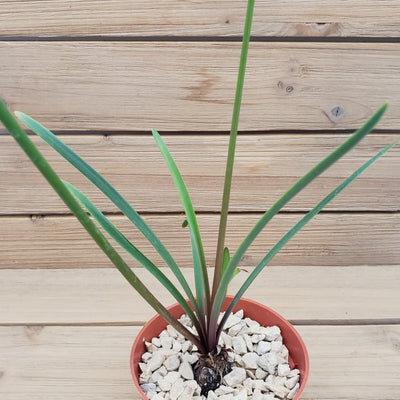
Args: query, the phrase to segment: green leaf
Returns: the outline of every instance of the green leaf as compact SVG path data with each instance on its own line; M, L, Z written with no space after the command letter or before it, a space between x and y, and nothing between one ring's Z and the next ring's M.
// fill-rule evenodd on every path
M247 249L265 226L289 201L317 177L354 147L357 143L369 133L380 119L386 110L388 104L385 104L359 129L343 143L324 159L314 167L294 184L260 219L243 241L233 256L227 271L220 286L225 287L229 282L229 275L232 274ZM223 300L221 295L223 290L222 288L220 294L217 293L216 297L221 305Z
M212 294L214 299L222 277L223 251L225 244L225 239L229 207L233 168L239 120L242 96L248 52L254 8L255 0L248 0L247 5L245 23L243 35L236 89L229 139L228 152L225 175L219 226L217 245L216 258L214 272Z
M325 158L295 183L260 219L242 242L233 256L229 264L228 269L222 278L213 302L211 314L211 320L214 324L217 317L221 309L224 299L224 294L231 279L231 276L245 252L258 235L270 220L296 195L317 177L354 147L362 139L370 132L380 119L386 110L388 104L385 104L359 129ZM214 325L210 328L214 329Z
M197 319L187 302L171 281L162 273L160 269L156 266L134 246L96 206L80 191L68 182L63 181L67 187L74 196L92 216L111 238L115 240L120 246L148 270L174 297L194 323L197 324Z
M222 276L227 270L227 268L229 264L230 260L230 255L229 250L226 246L224 249L223 257L222 272Z
M96 171L85 161L51 132L34 119L23 113L17 111L16 114L18 118L34 132L44 140L77 169L109 198L117 207L139 230L144 236L153 246L170 268L180 283L186 294L195 307L195 300L190 288L178 266L168 251L148 225L142 218L110 183Z
M123 260L95 225L49 164L29 138L25 131L22 129L1 100L0 102L0 119L6 128L29 158L38 169L86 230L102 250L121 273L127 280L150 305L169 323L179 332L195 344L202 352L206 351L201 341L186 328L174 317L169 312L153 295L138 278Z
M256 267L241 287L233 299L226 312L226 319L225 317L221 320L221 324L218 329L220 332L226 320L230 313L249 286L269 262L290 239L310 221L330 202L350 184L370 166L394 146L399 142L396 142L383 149L359 168L349 177L330 193L316 206L310 211L285 234L273 247Z
M199 229L196 216L193 207L188 191L181 175L174 160L171 155L165 143L157 131L153 128L152 132L155 140L168 167L178 192L185 211L189 227L192 246L194 271L196 290L197 301L200 313L204 314L204 297L206 300L207 304L207 308L209 311L209 301L210 295L208 277L204 253Z

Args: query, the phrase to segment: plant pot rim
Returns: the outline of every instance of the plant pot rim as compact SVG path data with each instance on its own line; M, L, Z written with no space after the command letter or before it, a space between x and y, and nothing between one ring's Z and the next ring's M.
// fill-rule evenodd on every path
M305 345L301 337L292 324L275 311L259 302L245 298L241 298L235 307L233 313L243 308L245 316L248 316L265 326L277 325L281 330L284 343L289 350L289 354L291 363L291 368L295 367L300 370L300 387L293 400L297 400L303 391L307 381L309 373L309 356ZM142 390L139 383L139 363L145 350L145 341L151 341L152 337L157 337L168 324L158 313L145 324L136 337L132 346L130 357L130 368L134 384L143 400L148 400L148 398ZM184 312L178 302L166 308L178 319ZM227 308L233 298L231 295L226 295L222 311ZM250 316L252 312L256 315Z

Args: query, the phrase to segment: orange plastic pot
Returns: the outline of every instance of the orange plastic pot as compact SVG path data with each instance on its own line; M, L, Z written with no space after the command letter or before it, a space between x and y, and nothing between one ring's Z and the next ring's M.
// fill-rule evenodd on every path
M258 322L263 326L270 326L275 325L280 328L284 343L289 351L289 363L291 368L295 367L300 370L300 388L293 400L298 400L304 388L309 374L309 360L307 350L303 341L298 333L295 329L287 320L271 309L257 302L247 299L241 299L233 310L235 312L243 308L245 317L248 317ZM143 400L149 400L141 389L139 383L139 363L143 354L146 350L145 345L145 341L150 342L153 337L157 337L166 327L167 324L159 314L150 319L145 325L139 333L134 342L131 350L130 365L132 375L134 383ZM183 314L182 308L179 304L175 304L167 308L177 319ZM224 311L228 306L234 296L227 296L222 309Z

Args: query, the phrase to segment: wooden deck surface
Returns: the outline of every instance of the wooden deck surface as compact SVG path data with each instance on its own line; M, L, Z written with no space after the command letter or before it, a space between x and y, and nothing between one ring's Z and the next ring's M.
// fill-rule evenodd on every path
M151 127L160 130L181 170L198 213L208 265L213 264L227 144L246 1L194 1L82 0L0 1L0 95L12 110L22 110L52 129L114 184L144 217L175 256L189 282L193 284L188 231L181 228L183 211L167 169L150 135ZM227 242L233 250L261 215L285 190L361 125L382 103L389 102L389 109L376 130L357 147L289 203L260 236L241 262L248 272L285 231L352 172L384 146L400 138L400 2L396 0L369 1L257 0L240 124ZM0 127L0 400L12 400L139 400L129 374L129 355L132 342L143 324L154 314L151 308L134 292L90 239L6 132ZM362 176L286 246L245 295L273 308L296 325L308 348L311 366L310 380L301 398L307 400L400 400L400 146L395 147ZM109 201L90 185L84 191L142 249L169 274L163 264ZM32 138L63 178L84 189L86 181L36 137ZM166 305L174 302L136 262L130 263L145 284L155 289ZM244 271L232 282L232 294L247 277Z

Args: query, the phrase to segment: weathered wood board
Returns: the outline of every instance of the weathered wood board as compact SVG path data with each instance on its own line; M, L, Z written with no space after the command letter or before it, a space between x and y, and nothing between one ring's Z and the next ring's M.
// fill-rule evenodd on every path
M183 268L184 275L193 287L189 234L181 225L184 218L175 188L150 134L151 127L159 130L174 154L193 197L209 267L214 261L221 193L246 1L242 0L196 1L168 0L158 1L20 0L0 2L0 93L12 110L22 110L53 130L109 179L148 221ZM381 148L400 138L400 105L400 1L394 0L371 1L257 0L242 108L227 243L232 251L260 216L284 191L387 101L390 107L374 133L285 207L241 260L244 270L232 281L231 292L235 292L267 250L311 207ZM131 341L154 311L135 293L93 243L1 126L0 131L0 400L139 399L128 372ZM311 361L311 375L302 400L395 400L399 399L400 339L400 147L396 147L362 176L287 245L245 295L271 307L296 324L307 345ZM85 191L136 244L161 267L160 258L98 191L89 186ZM49 148L32 136L63 178L84 189L84 181ZM155 289L166 306L174 302L144 269L129 261L145 284Z
M41 1L29 0L19 1L0 1L0 36L22 37L27 36L39 37L48 36L74 37L78 36L135 37L163 36L172 37L215 36L222 37L241 36L246 2L239 0L200 1L160 0L152 1L126 0L88 1L74 0L66 2L62 0ZM294 2L290 0L258 0L255 4L253 31L254 36L311 37L400 37L398 21L400 6L397 0L382 0L378 2L371 0L337 0L334 5L329 0L301 0Z
M5 98L12 109L22 110L38 120L50 129L65 130L102 130L149 131L153 128L163 131L229 131L240 48L240 43L220 42L31 42L0 42L0 97ZM398 43L256 43L251 44L240 124L240 130L258 131L290 129L299 130L348 129L358 128L385 102L390 102L390 108L379 125L379 129L397 129L400 125L399 107L400 80L394 78L399 71L400 59L400 47Z
M299 178L350 135L326 134L241 135L238 139L230 210L237 212L263 212L279 198ZM151 135L70 135L60 137L110 181L139 212L181 212L182 208L180 200L165 163ZM225 158L229 137L222 135L163 135L166 142L176 161L190 192L195 210L205 212L219 212L221 204ZM0 139L0 173L2 177L0 195L0 213L4 215L60 213L69 211L10 136L2 135ZM400 211L400 147L397 146L363 174L326 208L333 211ZM300 195L295 198L283 209L289 211L307 211L317 204L323 197L337 186L354 170L364 163L380 149L396 139L396 135L372 134L365 139L337 164L328 170ZM104 212L118 212L117 208L109 201L72 167L39 138L32 138L62 178L81 188L90 199Z
M271 262L271 265L374 265L397 264L400 256L400 215L396 213L321 213L286 245ZM110 262L75 219L68 216L49 216L45 217L0 217L0 251L2 255L0 262L0 268L84 268L111 267ZM182 228L183 215L145 215L144 219L160 238L181 267L191 267L192 260L189 230ZM252 267L258 264L268 251L303 215L289 214L280 214L269 223L269 227L262 232L240 262L243 267ZM261 216L256 214L232 214L229 223L226 244L233 252ZM218 215L201 214L198 218L208 267L214 265L218 226ZM121 216L111 216L110 220L145 254L157 265L162 266L163 262L151 246L135 229L131 223ZM127 256L131 266L139 266L131 257Z
M400 277L399 265L383 266L350 266L340 267L318 266L268 266L251 285L245 296L269 306L291 321L303 324L345 324L394 322L400 320L400 292L398 288ZM25 269L21 270L9 269L0 269L0 324L43 324L72 325L99 324L105 325L124 324L141 325L156 313L130 286L116 269ZM155 282L151 274L141 269L133 270L147 287L155 289L162 304L170 305L176 302L166 290ZM231 283L229 293L234 295L253 269L246 267ZM183 273L191 288L194 288L193 269L185 268ZM175 283L174 275L166 268L161 269ZM210 282L213 275L210 270Z
M131 380L129 369L129 354L131 346L139 327L126 326L98 327L32 326L15 326L13 327L0 327L0 348L2 356L0 383L0 393L8 400L19 400L26 398L33 400L51 399L101 400L140 400ZM306 343L312 362L309 381L301 400L340 400L344 399L357 400L361 398L367 400L396 400L400 386L398 372L400 365L398 353L400 330L398 325L375 325L371 326L297 326ZM380 384L370 384L372 379Z

